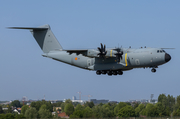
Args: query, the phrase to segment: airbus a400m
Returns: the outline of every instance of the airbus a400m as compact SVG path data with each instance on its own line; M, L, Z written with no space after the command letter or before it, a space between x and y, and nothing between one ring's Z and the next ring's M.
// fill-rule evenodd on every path
M163 50L165 49L163 48L138 48L140 49L125 48L119 47L121 48L106 48L106 46L102 44L101 45L101 46L96 49L71 50L67 50L63 49L52 32L49 25L42 25L44 26L36 27L9 27L12 29L26 29L30 30L35 39L44 53L42 56L47 57L52 59L84 69L96 71L96 74L99 75L104 74L108 74L109 76L114 75L122 75L124 70L125 71L130 70L134 68L151 68L152 73L156 72L156 68L160 65L164 64L171 60L171 56Z

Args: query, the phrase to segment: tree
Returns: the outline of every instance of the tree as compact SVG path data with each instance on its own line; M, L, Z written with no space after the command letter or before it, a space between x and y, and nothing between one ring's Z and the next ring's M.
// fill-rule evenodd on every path
M10 105L8 105L8 108L7 113L12 113L12 109Z
M126 106L127 106L127 104L123 102L122 102L118 103L118 104L114 109L114 113L117 117L118 115L118 113L120 109Z
M40 101L33 102L31 103L31 107L35 107L38 112L39 110L42 105L46 105L48 111L49 110L51 112L53 112L53 106L49 100L48 102L44 100Z
M64 102L56 102L58 103L53 103L52 106L55 107L61 107L61 104Z
M92 109L88 106L84 109L83 114L83 118L88 118L92 117Z
M66 103L67 104L72 104L72 101L69 99L67 99L64 104L63 102L61 105L61 111L64 112L65 110Z
M0 107L0 114L4 113L3 112L1 104Z
M93 113L93 117L96 118L103 118L114 117L114 114L112 110L111 111L107 105L97 105L92 108Z
M180 107L175 111L173 111L173 116L180 116Z
M52 116L51 112L49 110L41 108L38 112L41 119L47 118L51 118Z
M37 112L36 108L32 107L31 107L27 109L25 113L25 117L30 119L35 118L37 118Z
M139 103L135 102L137 103L133 103L133 108L136 109L139 105Z
M0 119L4 119L5 114L0 114Z
M24 116L26 111L29 107L28 105L24 105L23 107L22 105L21 112Z
M74 107L72 103L68 103L67 105L66 103L64 110L65 112L69 117L72 113L73 115L74 109Z
M83 105L86 107L89 106L91 109L94 105L94 103L92 102L87 102Z
M133 107L128 105L124 107L119 110L118 115L120 117L135 117L135 111Z
M75 111L80 110L81 111L85 108L80 104L78 104L75 109Z
M25 116L21 114L17 114L15 117L15 119L22 119L27 118Z
M4 115L4 119L14 119L15 117L13 114L9 113L8 113Z
M168 107L168 103L167 98L165 94L160 94L158 98L158 102L159 102L163 103L161 104L165 106L165 109L167 105Z
M83 110L75 110L71 116L70 114L70 118L83 118Z
M19 100L15 100L11 102L11 106L16 107L22 107L22 105L21 105Z
M140 116L140 112L145 108L144 104L139 104L137 108L135 109L135 113L136 117L139 117Z
M170 109L168 112L169 107L164 108L166 107L160 102L159 102L157 103L156 103L155 107L156 107L158 115L158 116L162 117L163 116L170 116Z

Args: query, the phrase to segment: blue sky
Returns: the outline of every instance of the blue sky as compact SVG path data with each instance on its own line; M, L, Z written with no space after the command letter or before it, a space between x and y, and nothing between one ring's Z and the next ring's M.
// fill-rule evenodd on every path
M70 1L65 0L53 1L38 1L34 0L28 1L21 0L13 1L8 0L4 1L1 1L0 8L0 42L1 40L0 47L1 54L0 61L0 79L1 83L0 90L0 100L11 100L20 99L24 96L26 96L30 99L42 99L45 94L47 100L71 98L75 95L78 99L78 91L82 91L82 95L92 95L94 99L106 99L120 101L125 101L131 99L150 99L150 94L154 94L154 98L163 93L175 96L180 95L179 89L180 79L179 71L180 51L180 1L176 0L172 1L168 0L154 0L148 1L140 0L136 1L132 0L127 1L115 0L93 0L89 1L79 0ZM105 75L101 76L97 76L95 72L81 69L40 56L43 53L31 34L28 30L11 30L5 28L10 26L33 27L40 26L45 24L50 24L52 30L58 40L64 49L83 48L96 48L100 46L100 43L106 44L107 47L117 47L119 45L125 47L139 48L144 46L151 47L176 48L173 50L166 50L172 57L171 61L159 67L156 73L152 73L150 69L135 69L126 72L121 76L109 76ZM81 98L85 100L89 100L86 96Z

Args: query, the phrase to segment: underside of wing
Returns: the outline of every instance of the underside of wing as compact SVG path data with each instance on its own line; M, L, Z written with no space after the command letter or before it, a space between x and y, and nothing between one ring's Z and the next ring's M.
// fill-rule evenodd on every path
M87 52L88 50L87 49L83 50L85 49L81 50L82 49L78 50L80 49L77 49L73 50L63 50L66 51L70 54L74 53L78 55L83 54L81 55L87 56Z

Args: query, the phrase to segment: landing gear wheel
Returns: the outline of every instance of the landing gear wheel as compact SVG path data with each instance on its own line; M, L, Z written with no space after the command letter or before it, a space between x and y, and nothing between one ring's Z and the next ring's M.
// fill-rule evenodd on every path
M108 71L107 74L110 76L112 76L112 71Z
M119 76L120 75L123 75L123 72L122 71L118 71Z
M151 71L154 73L156 72L156 69L153 68Z
M113 75L117 75L117 71L113 71Z
M101 71L99 70L97 70L96 73L97 75L101 75Z
M108 72L103 70L102 73L102 74L106 74Z

